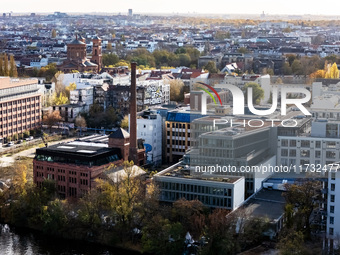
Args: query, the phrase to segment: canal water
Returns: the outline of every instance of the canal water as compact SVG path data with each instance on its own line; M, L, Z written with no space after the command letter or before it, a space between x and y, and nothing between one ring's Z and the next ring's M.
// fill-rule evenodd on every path
M27 229L11 227L6 224L0 224L0 255L66 255L135 255L140 254L135 252L90 243L86 242L66 240L45 235L39 232Z

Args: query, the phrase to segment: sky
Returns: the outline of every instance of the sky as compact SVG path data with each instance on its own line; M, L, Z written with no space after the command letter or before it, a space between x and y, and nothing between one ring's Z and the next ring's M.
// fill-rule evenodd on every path
M176 13L183 13L236 14L260 14L264 11L267 14L273 15L277 14L304 15L302 14L323 15L340 15L340 1L336 0L330 0L323 2L312 0L237 0L230 1L226 0L172 0L168 1L162 0L101 0L95 1L91 0L58 0L54 1L46 0L0 0L0 12L42 12L52 12L56 11L67 12L84 12L88 13L93 12L120 13L125 14L130 7L134 13L167 13L171 14Z

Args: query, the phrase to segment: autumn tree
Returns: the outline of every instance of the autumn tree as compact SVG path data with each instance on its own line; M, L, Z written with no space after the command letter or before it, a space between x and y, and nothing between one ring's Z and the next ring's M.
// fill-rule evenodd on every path
M177 79L175 80L171 80L170 83L170 100L173 101L179 102L184 100L184 88L185 86L182 80Z
M69 101L70 97L70 92L76 89L76 83L70 83L69 85L65 87L65 91L63 92L66 96L68 99Z
M113 47L112 48L112 43L108 43L107 48L105 48L109 51L112 51Z
M50 130L51 133L52 126L53 126L62 120L62 116L61 118L60 113L59 111L54 111L52 112L51 112L45 115L43 119L43 123L48 126L48 127Z
M9 76L9 67L8 58L7 54L4 54L4 60L3 75L5 76Z
M76 117L75 122L76 127L83 129L84 128L87 126L85 118L82 116L80 115Z
M327 69L325 74L325 78L328 79L338 79L339 77L339 71L336 63L331 64L333 65L329 64L328 63Z
M54 29L52 29L51 33L51 37L54 38L56 38L57 34L56 30Z
M128 130L129 126L129 118L127 114L126 116L124 116L123 120L121 122L121 128L126 129L124 130Z
M4 72L3 68L4 64L3 63L3 59L1 55L0 56L0 76L4 76Z
M17 77L18 75L16 64L13 56L11 54L10 59L10 63L9 76L12 77Z
M243 88L243 92L245 93L245 97L247 100L248 96L248 88L252 88L252 102L255 104L259 104L264 97L264 91L258 83L253 82L249 82L245 84Z

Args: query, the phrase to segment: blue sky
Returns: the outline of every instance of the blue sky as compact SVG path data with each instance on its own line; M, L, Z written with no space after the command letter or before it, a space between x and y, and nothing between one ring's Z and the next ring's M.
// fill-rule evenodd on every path
M263 11L268 14L292 14L335 15L340 15L339 11L340 7L340 1L330 0L323 3L321 2L306 0L243 0L239 1L217 0L173 0L169 1L161 0L101 0L97 1L83 0L59 0L55 1L41 0L1 0L1 8L0 12L52 12L56 11L69 12L103 12L126 13L128 8L132 8L135 13L186 13L190 12L203 13L236 14L240 13L245 14L259 14Z

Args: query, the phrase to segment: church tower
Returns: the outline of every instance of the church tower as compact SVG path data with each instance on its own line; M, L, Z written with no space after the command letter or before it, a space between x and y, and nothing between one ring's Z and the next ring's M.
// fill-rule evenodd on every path
M99 73L102 67L102 52L101 39L97 36L96 35L93 39L93 45L92 56L91 61L96 64L98 65L98 70L97 72Z

